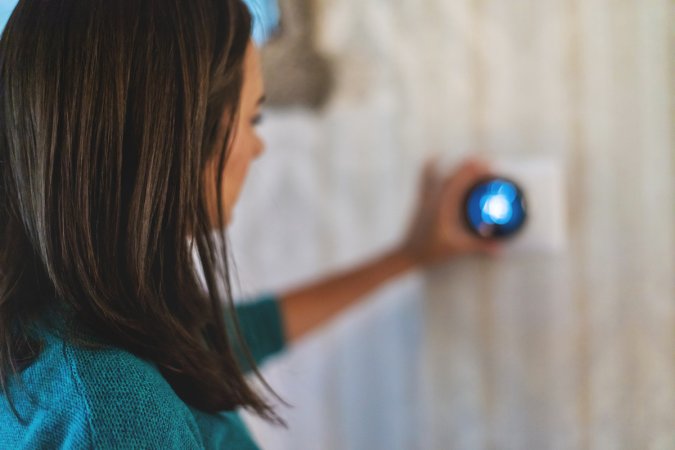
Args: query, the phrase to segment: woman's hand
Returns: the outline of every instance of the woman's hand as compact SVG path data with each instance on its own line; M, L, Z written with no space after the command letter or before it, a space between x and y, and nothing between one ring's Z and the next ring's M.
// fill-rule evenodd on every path
M439 174L436 165L436 157L432 157L424 164L417 208L401 246L400 251L418 266L429 266L443 262L454 256L476 252L494 255L499 252L500 247L497 242L479 238L471 234L464 223L463 214L463 200L471 186L481 178L491 175L488 165L483 161L472 158L465 161L451 174Z

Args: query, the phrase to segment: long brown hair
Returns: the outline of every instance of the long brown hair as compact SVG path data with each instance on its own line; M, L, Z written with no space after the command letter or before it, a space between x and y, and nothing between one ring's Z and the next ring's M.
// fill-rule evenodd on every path
M0 40L0 384L7 395L7 380L39 356L41 343L31 335L31 328L49 308L59 304L66 313L70 341L94 347L105 341L154 362L183 402L210 413L242 406L277 424L286 425L269 404L248 385L233 349L239 344L258 378L266 385L242 339L232 300L225 239L215 239L209 217L204 171L209 161L219 161L219 179L230 149L243 77L243 61L250 34L250 15L240 0L20 0L8 22ZM222 117L229 117L224 148L213 148ZM219 229L224 230L220 188L217 193ZM206 286L197 277L193 252L198 255ZM235 324L236 343L227 332L226 319ZM225 294L218 289L219 278L225 281Z

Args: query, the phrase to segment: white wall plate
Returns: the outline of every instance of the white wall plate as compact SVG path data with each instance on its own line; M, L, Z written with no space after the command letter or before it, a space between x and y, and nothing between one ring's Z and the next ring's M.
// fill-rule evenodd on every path
M565 171L563 162L555 158L507 158L492 159L490 162L495 175L504 176L513 180L522 188L527 206L527 220L522 230L512 238L505 242L505 250L509 253L545 253L558 254L566 251L568 238L567 221L567 204L565 178Z

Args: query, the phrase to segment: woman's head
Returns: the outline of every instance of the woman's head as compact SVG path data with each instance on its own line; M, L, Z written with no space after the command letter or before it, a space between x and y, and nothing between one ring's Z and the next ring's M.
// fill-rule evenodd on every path
M270 419L277 416L247 385L232 351L217 285L217 268L223 267L229 314L233 314L225 247L218 249L211 233L213 222L225 223L221 189L210 192L210 174L215 173L221 187L223 171L241 114L239 109L246 51L249 45L250 17L240 0L21 0L7 23L0 44L0 381L4 382L15 362L34 358L40 349L29 333L31 325L49 307L62 305L69 323L156 363L179 396L192 405L211 412L243 405ZM193 250L198 254L206 283L204 292L194 269ZM85 341L87 333L74 334L70 328L70 338ZM209 205L217 204L215 216Z

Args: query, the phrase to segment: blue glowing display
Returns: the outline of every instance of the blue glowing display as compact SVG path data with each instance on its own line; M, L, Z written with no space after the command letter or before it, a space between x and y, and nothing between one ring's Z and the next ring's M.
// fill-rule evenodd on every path
M470 229L481 237L490 238L501 238L509 236L520 230L526 220L526 208L523 194L519 187L512 181L501 178L494 178L477 183L468 193L465 204L465 216Z

